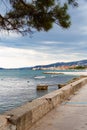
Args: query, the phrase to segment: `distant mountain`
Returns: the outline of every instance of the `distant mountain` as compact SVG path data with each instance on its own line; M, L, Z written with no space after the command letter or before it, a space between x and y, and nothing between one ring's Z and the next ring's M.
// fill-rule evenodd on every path
M71 65L80 66L87 66L87 60L80 60L80 61L66 62L59 62L47 65L39 65L31 68L43 68L41 67L46 68L52 67L65 66L73 66Z
M0 70L3 70L3 68L0 68Z
M38 69L43 68L55 67L62 66L73 66L71 65L79 66L87 66L87 60L80 60L80 61L66 62L59 62L46 65L39 65L32 67L27 67L17 68L13 68L7 70L27 70L27 69L30 70L28 69L33 69L33 68L37 69L40 68ZM8 69L4 68L0 68L0 70L5 70L6 69L6 70Z

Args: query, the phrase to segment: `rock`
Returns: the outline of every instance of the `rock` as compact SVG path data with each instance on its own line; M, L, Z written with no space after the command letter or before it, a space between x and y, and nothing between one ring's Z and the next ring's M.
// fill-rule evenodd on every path
M48 89L48 85L37 85L37 90L47 90Z

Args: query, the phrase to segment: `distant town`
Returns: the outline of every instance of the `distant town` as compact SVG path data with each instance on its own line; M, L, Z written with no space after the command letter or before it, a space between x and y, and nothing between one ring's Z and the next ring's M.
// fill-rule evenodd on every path
M49 67L33 67L32 70L62 70L75 69L87 69L87 66L77 66L79 65L66 66L62 65L64 66L59 66L55 67L57 66Z
M59 62L51 64L45 65L40 65L32 67L32 70L62 70L75 69L87 69L87 60L80 60L80 61L66 62Z

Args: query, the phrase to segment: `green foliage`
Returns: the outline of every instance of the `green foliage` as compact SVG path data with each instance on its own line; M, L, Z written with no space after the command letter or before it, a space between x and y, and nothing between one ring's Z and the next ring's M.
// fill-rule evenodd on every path
M66 28L70 27L71 23L70 21L70 17L68 13L67 14L69 4L74 4L72 5L76 6L76 1L74 0L67 0L69 1L65 3L61 7L60 0L32 0L32 2L28 2L25 0L9 0L9 2L11 6L11 10L8 11L5 15L5 16L0 15L0 27L1 29L10 30L14 30L21 33L22 34L32 33L32 30L35 29L38 31L48 31L52 28L54 23L55 23L60 26L64 28Z
M86 69L86 67L84 66L77 66L73 69Z

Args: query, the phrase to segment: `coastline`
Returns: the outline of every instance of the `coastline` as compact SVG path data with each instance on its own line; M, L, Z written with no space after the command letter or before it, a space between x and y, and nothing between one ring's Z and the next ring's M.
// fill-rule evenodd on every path
M44 72L44 74L62 74L71 75L75 75L79 76L84 75L82 76L87 76L87 72L86 71L84 72L60 72L54 71L56 72L52 71L47 71L49 72Z

